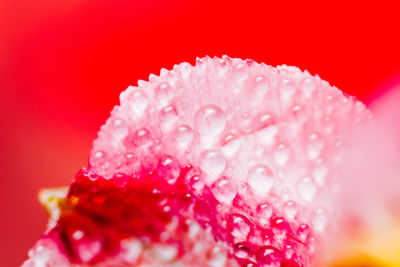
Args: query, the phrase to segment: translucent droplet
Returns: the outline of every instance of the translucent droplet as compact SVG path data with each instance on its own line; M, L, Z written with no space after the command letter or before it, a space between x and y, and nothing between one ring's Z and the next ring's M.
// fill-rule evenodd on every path
M257 206L257 213L259 217L259 221L261 226L266 227L269 225L270 218L272 214L273 210L270 204L268 203L262 203Z
M287 221L281 217L276 217L271 219L271 227L272 231L276 234L285 234L290 232L290 227Z
M272 172L267 166L263 165L257 165L250 169L249 173L248 174L248 182L254 193L255 193L262 196L266 194L270 191L273 186L274 182L274 177Z
M141 91L135 90L137 91L133 91L129 99L130 101L130 106L133 112L138 116L140 116L145 112L149 105L149 101L147 96L143 93Z
M235 135L233 134L229 134L225 136L222 141L222 152L225 157L230 158L234 156L238 151L240 147L241 143L240 139Z
M329 217L327 211L321 207L314 212L312 219L312 223L315 230L319 232L323 232L329 221Z
M114 119L111 124L112 128L113 145L114 144L119 145L118 142L119 142L128 135L128 127L126 123L121 119L117 118L118 119Z
M297 205L295 201L289 200L291 201L287 201L284 206L284 211L287 218L291 220L295 219L296 214L297 216L298 209Z
M282 254L276 247L270 246L263 246L258 250L256 255L257 263L258 263L260 267L281 267L281 265L283 258Z
M254 89L259 93L264 93L269 90L269 85L268 81L264 76L260 75L259 75L254 78Z
M152 245L151 250L151 255L156 259L162 263L168 263L176 259L178 255L178 247L172 243L166 244L157 243Z
M90 165L93 166L105 168L105 167L109 166L109 162L105 152L101 151L97 151L94 153L92 153L90 160Z
M311 97L313 92L315 91L316 87L316 85L313 78L310 77L303 80L302 85L301 87L305 95L309 98Z
M143 250L143 246L141 242L138 240L133 238L131 239L125 239L120 242L120 254L119 254L125 263L129 264L133 264L137 262Z
M161 84L157 86L155 90L157 95L157 98L161 105L161 106L165 106L168 105L171 100L174 96L174 93L172 88L168 83L164 82L161 83Z
M224 157L219 150L206 150L201 154L200 161L200 167L202 171L203 171L213 178L217 178L224 170L226 166L226 162Z
M311 160L313 160L317 158L320 154L324 146L324 142L323 140L318 134L314 133L309 136L307 144L308 158Z
M280 97L281 100L283 105L286 105L291 102L292 99L296 91L296 88L294 82L290 79L286 79L286 78L281 81L279 89Z
M317 188L311 178L307 177L304 177L298 187L299 192L302 197L307 201L312 201L314 198L317 191Z
M231 204L237 193L237 189L233 186L232 181L228 178L224 176L224 177L219 178L218 180L214 182L211 188L211 190L215 198L220 202L226 204Z
M189 126L183 125L177 128L175 132L175 139L177 142L178 147L182 149L186 149L192 141L194 137L194 134L192 130Z
M301 224L298 229L297 232L298 237L302 242L306 242L306 241L308 238L311 232L311 231L308 225L306 224Z
M211 254L208 260L208 266L213 267L222 267L226 266L227 258L227 257L226 253L223 252L220 247L214 247L211 252Z
M160 125L161 129L164 134L171 132L175 127L177 122L178 122L178 115L174 106L172 105L168 105L160 111Z
M234 245L234 253L235 257L242 259L247 258L249 256L250 252L250 250L247 245L246 242L239 242Z
M246 217L239 214L234 214L230 216L228 226L231 235L234 239L236 242L245 241L246 241L250 232L251 228L251 224L249 220Z
M316 164L313 169L312 172L313 177L317 184L321 186L325 185L325 181L329 171L327 165L323 163L323 161L321 158L316 160Z
M274 153L275 162L279 165L282 166L284 166L288 160L290 155L290 151L288 147L284 144L279 144L275 150Z
M195 125L197 130L202 134L208 136L215 136L220 134L225 128L226 122L225 113L218 107L214 105L207 105L202 107L196 112L194 120Z
M162 177L170 184L174 184L177 180L181 172L181 170L179 162L173 157L169 155L165 155L160 158L157 169L158 174Z
M152 142L152 136L150 132L146 129L143 128L143 129L138 130L135 134L134 143L138 146L147 146L151 144Z

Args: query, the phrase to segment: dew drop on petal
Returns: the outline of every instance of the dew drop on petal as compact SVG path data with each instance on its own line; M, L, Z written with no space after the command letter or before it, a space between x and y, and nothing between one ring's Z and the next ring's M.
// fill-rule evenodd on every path
M160 102L161 106L165 106L168 105L168 104L174 96L174 93L172 88L169 83L163 82L157 86L155 90L157 97L158 101Z
M312 223L315 230L319 232L323 232L327 224L328 224L329 218L328 214L325 209L321 208L318 208L314 213L314 215L312 219Z
M280 267L283 259L282 253L275 247L271 246L263 246L258 250L256 255L257 263L258 263L260 267Z
M288 160L290 155L290 151L288 147L284 144L279 144L275 150L274 153L275 162L279 165L282 166L284 166Z
M323 140L318 134L314 133L309 136L307 143L308 158L311 160L313 160L317 158L320 154L324 146L324 142Z
M263 165L257 165L250 169L249 173L248 174L248 182L253 191L254 192L258 195L264 195L270 191L273 186L274 182L274 177L272 172L267 166Z
M309 98L311 97L313 92L315 91L316 87L316 85L313 78L310 77L303 80L301 88L304 92L305 95Z
M146 146L151 144L152 142L152 136L150 132L146 129L145 130L144 128L139 130L135 133L134 142L137 146Z
M201 154L200 159L200 169L212 177L210 178L215 178L223 172L226 166L226 162L224 157L219 150L206 150Z
M178 127L175 132L175 139L177 142L178 147L182 149L186 149L190 143L191 143L194 138L194 134L192 129L188 126L184 125L182 125Z
M130 99L130 106L132 110L137 116L141 116L147 109L149 105L149 101L147 96L143 93L141 91L137 91L132 92Z
M237 192L236 188L232 185L232 180L224 176L215 181L212 185L211 190L215 198L220 202L226 204L231 204L237 193Z
M271 205L268 203L262 203L257 206L257 213L259 217L259 221L261 225L261 226L266 227L268 226L270 219L271 216L273 211Z
M299 192L302 197L307 201L312 201L314 198L317 191L317 188L311 178L308 177L304 177L306 178L303 178L298 187Z
M234 253L235 257L242 259L244 259L248 257L250 253L250 250L247 245L246 242L240 242L235 244L234 245Z
M210 136L215 136L220 134L225 128L226 122L226 118L225 114L218 106L212 105L203 106L196 112L194 120L195 126L199 133L203 135Z
M158 174L162 177L170 184L174 184L177 180L180 174L181 170L179 162L173 156L167 155L165 155L160 158L157 169Z
M175 127L178 120L178 115L174 106L173 105L169 105L165 107L160 111L160 126L163 133L166 134L173 130Z
M284 205L284 212L288 219L292 220L296 218L295 217L298 211L298 209L297 205L295 201L289 200L291 201L287 201Z
M239 214L234 214L230 216L228 224L228 228L232 237L233 237L235 241L246 241L251 229L251 224L249 220L246 217Z

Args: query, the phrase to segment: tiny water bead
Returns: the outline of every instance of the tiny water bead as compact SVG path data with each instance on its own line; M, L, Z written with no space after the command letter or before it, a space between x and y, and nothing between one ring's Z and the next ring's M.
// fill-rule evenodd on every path
M158 173L161 177L165 178L168 183L170 184L174 184L179 176L180 176L181 168L179 162L173 157L169 155L164 155L164 156L160 158L157 169Z
M149 100L147 96L145 94L138 90L134 90L136 91L133 91L129 99L130 103L130 106L135 115L139 117L142 116L149 106Z
M252 227L250 222L245 216L238 214L233 214L229 217L228 224L228 228L231 235L236 242L245 241L246 241Z
M266 166L264 165L257 165L259 166L255 166L249 171L248 178L248 182L253 191L258 195L264 196L264 195L270 191L273 186L274 182L274 179L272 171Z
M195 114L194 123L198 132L203 135L208 136L214 136L218 135L225 129L226 121L226 116L222 109L215 105L209 104L211 105L206 105L201 107Z
M298 189L300 194L303 198L304 199L309 202L313 200L317 192L317 188L311 178L307 177L304 177L298 186Z
M179 148L184 149L186 149L193 140L194 139L194 135L193 131L189 126L185 125L180 125L175 131L175 139L177 144Z
M263 246L258 250L256 255L257 261L260 267L280 267L283 259L283 256L280 250L279 251L276 247L270 246Z
M201 154L200 159L200 166L201 170L208 174L212 179L216 179L218 175L220 175L224 170L226 166L226 162L224 157L220 151L218 150L206 150Z
M276 163L280 166L284 166L288 160L290 155L290 149L284 144L279 144L276 148L274 152L274 156Z
M232 180L226 177L222 177L215 181L212 186L211 190L215 198L220 202L228 205L231 204L237 193L236 189L232 184Z
M169 84L165 82L161 82L155 89L156 95L159 102L162 107L166 106L172 99L175 96L174 91L170 84Z
M160 126L163 133L166 134L173 130L175 128L176 124L178 121L178 115L176 110L174 106L173 105L169 105L165 107L160 111Z

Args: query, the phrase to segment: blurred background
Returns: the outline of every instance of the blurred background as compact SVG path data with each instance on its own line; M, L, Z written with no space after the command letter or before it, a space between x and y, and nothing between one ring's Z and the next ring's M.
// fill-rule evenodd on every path
M320 76L349 94L355 95L366 103L397 82L400 72L399 4L395 2L335 1L331 4L326 1L236 1L132 0L108 1L76 0L60 1L38 0L0 0L0 194L0 266L18 266L26 257L27 252L44 230L47 218L37 201L37 194L40 188L67 185L78 170L86 165L91 142L113 106L118 103L118 94L129 85L135 85L138 79L147 79L150 73L158 74L161 67L169 69L176 63L184 61L194 63L196 56L221 56L226 54L232 57L249 58L272 65L284 64L297 66Z

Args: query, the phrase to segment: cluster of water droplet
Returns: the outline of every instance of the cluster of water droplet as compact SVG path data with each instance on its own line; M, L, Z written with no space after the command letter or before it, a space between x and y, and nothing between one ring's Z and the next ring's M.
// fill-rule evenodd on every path
M195 67L182 63L170 71L162 70L160 76L150 75L149 82L139 81L138 87L130 87L120 95L121 105L113 109L110 119L102 128L94 144L90 159L90 170L109 180L116 173L123 173L130 178L143 171L156 170L160 177L164 177L167 185L173 187L182 175L182 166L193 165L190 177L185 176L183 186L189 195L188 202L193 204L191 216L205 229L210 228L216 238L230 244L231 255L243 266L301 266L310 262L319 241L318 237L329 232L333 209L332 197L340 188L336 167L340 165L341 155L345 152L341 145L352 130L352 125L370 117L363 105L348 98L326 82L296 68L284 66L273 68L264 64L225 57L221 59L199 58ZM181 213L182 206L172 207L166 202L164 211Z

